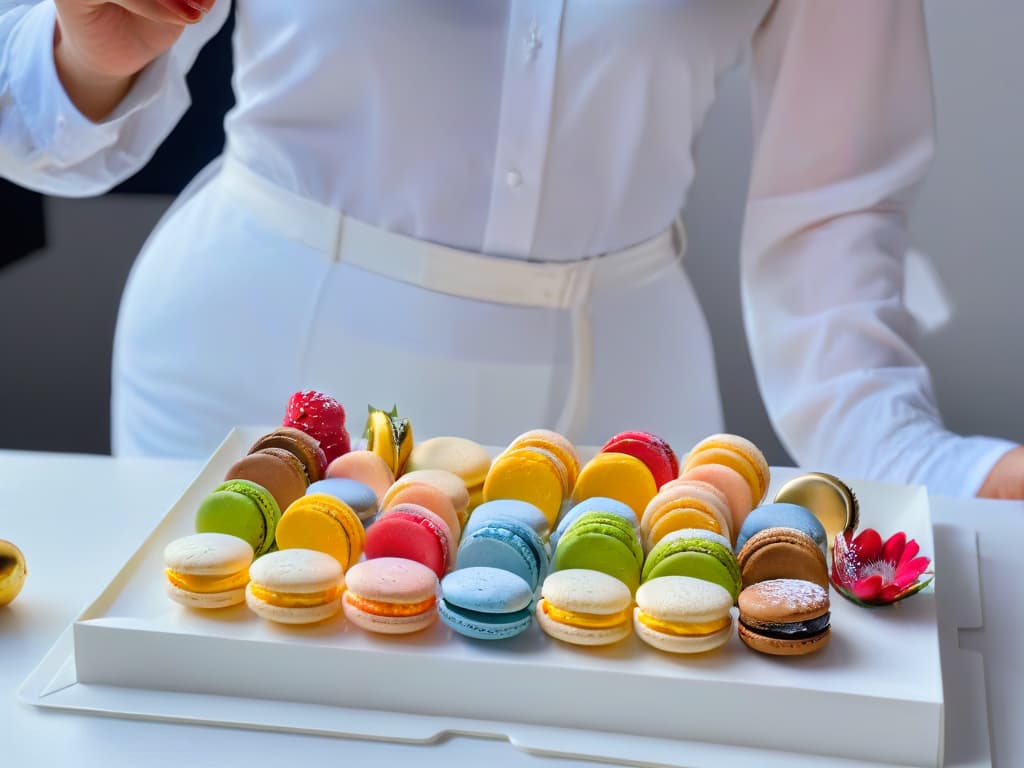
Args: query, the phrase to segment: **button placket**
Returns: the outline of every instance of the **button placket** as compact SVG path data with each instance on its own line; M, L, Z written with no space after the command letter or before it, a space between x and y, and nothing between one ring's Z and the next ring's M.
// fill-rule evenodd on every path
M540 204L542 183L552 116L559 36L565 0L513 0L510 15L489 213L484 241L484 251L494 254L523 257L530 256Z

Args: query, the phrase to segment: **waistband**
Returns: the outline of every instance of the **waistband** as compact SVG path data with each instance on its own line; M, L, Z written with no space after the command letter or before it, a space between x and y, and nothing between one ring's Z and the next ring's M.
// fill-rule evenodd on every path
M382 276L441 293L493 303L572 310L586 303L593 285L605 283L625 287L646 282L671 263L681 260L686 248L686 234L681 218L659 235L629 248L583 259L564 262L543 262L497 257L454 248L384 230L351 217L334 208L306 198L277 185L252 170L236 158L226 154L218 177L234 200L249 208L260 220L279 233L325 254L330 260L346 263Z

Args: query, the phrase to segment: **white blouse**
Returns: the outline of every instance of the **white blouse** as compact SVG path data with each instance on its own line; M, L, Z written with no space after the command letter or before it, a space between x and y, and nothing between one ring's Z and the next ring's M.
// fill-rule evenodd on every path
M928 166L934 143L930 76L921 2L861 0L855 3L767 0L303 0L300 4L262 0L238 0L235 40L235 106L225 123L233 155L280 185L390 230L458 247L517 259L570 260L627 247L665 230L683 204L694 176L693 145L723 74L744 60L751 63L756 147L741 257L745 319L757 375L769 412L788 450L801 464L898 482L922 482L938 493L973 494L1010 443L992 438L956 436L942 427L927 370L908 342L914 326L902 303L907 204ZM128 97L106 121L95 125L77 111L59 84L52 58L53 2L0 2L0 174L50 195L98 195L142 167L190 104L184 78L202 45L221 27L230 9L224 0L140 76Z

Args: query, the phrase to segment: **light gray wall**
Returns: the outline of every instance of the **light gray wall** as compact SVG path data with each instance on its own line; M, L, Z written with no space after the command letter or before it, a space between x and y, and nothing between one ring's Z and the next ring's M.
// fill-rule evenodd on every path
M982 0L963 4L948 1L928 4L940 132L940 154L915 213L913 226L919 247L933 263L952 307L951 320L922 341L922 352L932 369L941 405L950 425L961 432L996 434L1024 440L1024 312L1020 291L1024 283L1024 262L1018 229L1024 218L1024 90L1020 86L1019 30L1024 29L1024 5L1017 0ZM48 209L52 246L44 254L0 273L0 446L102 452L108 448L109 357L117 303L131 260L168 201L161 198L118 197L91 201L51 201ZM750 153L749 113L745 75L738 73L728 77L698 147L698 178L687 212L691 249L687 262L712 327L729 428L760 442L774 463L787 459L766 418L753 378L739 314L737 250Z

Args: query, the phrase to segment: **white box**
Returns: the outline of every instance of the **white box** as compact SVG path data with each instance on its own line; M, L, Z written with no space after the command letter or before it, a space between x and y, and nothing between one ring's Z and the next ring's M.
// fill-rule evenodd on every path
M830 758L854 760L850 765L942 765L943 701L935 595L931 589L895 607L871 610L852 605L832 590L832 641L822 653L800 658L771 658L747 650L735 636L718 652L692 658L662 654L633 638L606 650L566 646L546 637L536 625L517 639L493 644L461 638L439 623L426 632L403 638L374 636L347 625L343 617L307 629L277 626L258 619L243 606L206 615L171 604L164 593L162 551L167 541L192 532L195 507L264 429L234 430L190 487L106 589L73 625L73 663L55 651L44 672L49 682L35 684L34 703L47 705L46 694L77 684L62 706L136 715L399 740L428 741L448 732L504 736L523 748L546 753L650 764L718 765L727 753L732 765L822 765ZM877 527L884 536L901 529L919 542L923 555L935 554L926 492L921 488L855 482L863 526ZM777 471L776 486L794 471Z

